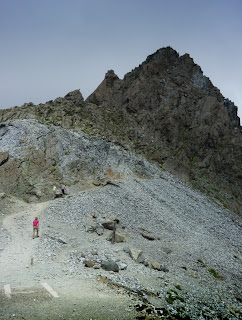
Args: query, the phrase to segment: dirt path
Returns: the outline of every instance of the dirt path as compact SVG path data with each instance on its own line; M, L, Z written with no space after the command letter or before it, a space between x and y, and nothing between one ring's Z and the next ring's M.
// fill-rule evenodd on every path
M32 240L32 222L35 216L40 217L49 204L49 201L44 203L36 204L31 205L28 210L21 211L21 212L6 216L3 222L3 227L10 233L12 238L10 243L5 249L2 253L0 257L0 264L1 276L7 283L11 283L15 285L24 285L26 281L26 285L30 284L32 279L32 275L30 267L31 267L30 263L33 256L34 251L34 246L38 240L38 238Z
M0 254L0 320L15 319L23 319L27 320L38 319L121 319L136 319L132 298L124 292L111 289L102 283L98 283L95 279L75 279L75 277L67 276L61 272L61 266L58 261L47 264L48 263L34 261L33 265L31 265L31 260L34 256L36 246L41 238L39 238L32 239L32 222L36 215L41 220L44 216L45 210L51 203L51 201L38 204L32 204L24 210L7 216L3 219L3 226L11 236L11 241ZM43 230L40 222L40 237L41 237ZM55 276L52 275L54 270Z

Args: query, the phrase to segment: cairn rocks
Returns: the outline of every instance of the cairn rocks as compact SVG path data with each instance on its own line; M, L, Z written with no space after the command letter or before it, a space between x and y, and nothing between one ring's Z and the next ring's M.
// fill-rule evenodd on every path
M124 242L125 241L125 237L122 231L121 230L119 231L120 230L116 231L115 232L114 234L112 233L111 232L107 238L108 241L112 241L116 243Z
M120 221L118 217L114 215L110 215L106 216L105 215L101 216L97 216L96 213L92 213L88 215L86 222L86 231L89 232L95 232L100 236L104 234L106 230L112 230L112 232L108 234L107 238L106 236L107 241L112 241L113 243L115 242L117 243L126 241L125 240L126 234L121 228L117 228L117 225Z

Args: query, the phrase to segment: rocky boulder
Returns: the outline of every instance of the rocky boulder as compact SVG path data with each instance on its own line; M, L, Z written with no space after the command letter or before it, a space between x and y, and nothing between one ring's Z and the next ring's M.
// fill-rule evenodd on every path
M113 261L103 261L101 264L101 268L107 271L119 272L119 267L117 263Z
M89 268L93 268L95 264L95 262L91 260L86 260L83 262L85 266Z
M131 248L129 250L129 254L132 259L136 262L139 263L143 263L145 259L143 254L142 250L138 250Z

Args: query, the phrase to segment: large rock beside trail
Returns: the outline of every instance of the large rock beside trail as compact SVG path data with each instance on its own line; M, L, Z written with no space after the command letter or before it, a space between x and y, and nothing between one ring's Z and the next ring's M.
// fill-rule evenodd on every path
M105 271L109 271L118 272L119 271L119 267L117 263L113 261L103 261L101 264L102 269L107 270Z
M145 259L143 254L142 250L138 250L131 248L129 250L129 254L131 258L135 261L139 263L143 263Z

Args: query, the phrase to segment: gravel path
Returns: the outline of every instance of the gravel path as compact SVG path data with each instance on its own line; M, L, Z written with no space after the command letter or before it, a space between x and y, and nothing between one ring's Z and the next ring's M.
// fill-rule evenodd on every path
M104 284L97 281L91 276L87 276L83 278L79 277L78 281L70 274L62 271L62 265L58 262L46 259L37 258L38 248L45 239L43 235L46 226L40 225L40 237L32 240L32 221L37 215L42 223L45 216L45 209L51 204L47 202L34 205L30 205L26 210L6 216L3 220L1 231L1 240L5 240L4 249L1 253L0 258L0 268L1 272L0 277L1 288L0 295L0 319L81 319L90 319L94 317L96 319L135 319L135 312L132 299L123 290L115 291L115 296L112 289L108 288ZM48 292L44 289L42 283L48 283L58 294L60 298L56 299ZM8 285L12 294L8 298L5 292ZM31 263L31 258L33 258L33 266ZM47 245L44 250L48 250Z
M71 311L71 319L77 319L80 312L84 311L83 319L136 319L136 314L133 305L139 300L147 300L155 307L167 308L175 314L181 309L192 319L238 319L241 311L241 222L239 217L213 203L205 196L191 189L170 174L163 172L159 178L145 179L126 177L114 182L119 186L110 185L95 188L37 205L31 204L27 210L4 217L1 238L7 241L0 256L0 280L3 286L9 284L15 288L27 287L36 290L28 301L30 310L38 300L37 313L41 319L69 319L65 316ZM97 220L115 214L120 220L120 225L125 235L125 242L112 244L106 240L111 231L104 230L104 234L99 236L94 232L87 232L90 213L95 213ZM15 313L15 319L30 319L13 293L12 303L1 291L0 305L9 318L0 313L0 319L9 319ZM98 262L109 260L116 261L119 265L126 264L128 268L117 273L108 272L102 269L86 268L82 262L87 259L94 259ZM146 260L162 263L163 271L158 271L136 262L125 252L127 247L142 250ZM40 238L32 240L32 221L36 215L40 217ZM55 299L45 292L41 284L45 281L60 295L60 299ZM143 229L156 237L154 241L148 240L141 235ZM118 291L104 284L99 279L105 279L119 287ZM138 293L135 298L127 294L127 290ZM30 265L31 256L35 264Z

